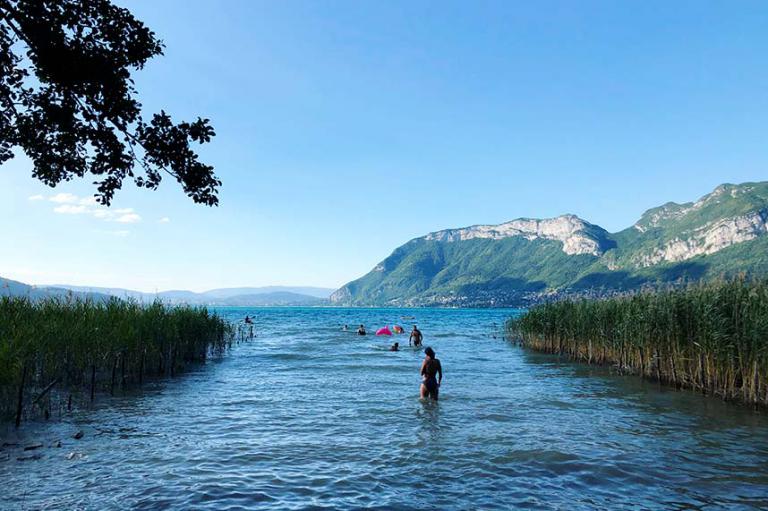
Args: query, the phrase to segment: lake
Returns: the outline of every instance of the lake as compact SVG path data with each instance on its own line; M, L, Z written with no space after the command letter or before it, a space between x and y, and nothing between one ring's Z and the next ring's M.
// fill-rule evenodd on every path
M0 450L0 509L294 509L345 508L401 509L758 509L768 507L768 416L745 407L643 381L521 349L503 339L503 322L516 311L453 309L227 308L218 311L235 322L250 313L256 320L256 338L175 378L155 382L117 397L100 396L93 410L78 410L57 421L26 423L17 436L10 427L4 436L6 442L45 442L38 459L16 460L28 454L11 445ZM381 326L416 322L442 362L445 373L439 404L418 400L422 351L409 349L407 334L388 338L354 335L361 322L371 331ZM386 351L395 340L405 347L398 353ZM86 434L80 441L71 437L78 429ZM61 438L62 448L48 447Z

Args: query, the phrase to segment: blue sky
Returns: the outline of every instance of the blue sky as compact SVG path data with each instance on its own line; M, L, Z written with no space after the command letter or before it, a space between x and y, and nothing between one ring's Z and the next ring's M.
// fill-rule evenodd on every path
M226 2L133 0L124 3L165 41L166 53L134 76L147 113L164 108L178 120L209 116L218 135L202 152L224 181L218 209L195 205L169 180L155 194L126 185L109 212L94 208L87 199L93 191L86 180L50 189L31 179L29 163L20 157L0 168L0 230L4 233L0 275L28 282L130 287L143 290L285 284L336 287L363 274L405 240L442 228L573 213L613 231L630 226L644 210L665 202L694 200L723 182L766 180L768 159L768 6L763 2L596 2L230 1Z

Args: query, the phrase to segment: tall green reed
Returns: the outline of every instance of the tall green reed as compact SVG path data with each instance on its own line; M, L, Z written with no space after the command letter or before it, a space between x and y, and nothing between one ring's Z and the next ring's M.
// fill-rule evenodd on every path
M51 299L40 301L14 297L1 297L0 302L0 417L13 418L18 426L23 417L38 414L47 416L55 409L71 408L73 400L93 401L97 392L114 390L133 384L142 384L147 377L173 376L188 363L202 361L212 354L223 352L235 339L233 326L203 307L167 306L159 302L148 305L115 299L104 302L72 299Z
M750 280L739 278L696 284L665 290L649 291L603 300L567 300L539 305L529 310L526 314L507 323L508 336L535 350L561 354L584 362L616 366L620 370L674 385L756 405L768 406L768 280Z

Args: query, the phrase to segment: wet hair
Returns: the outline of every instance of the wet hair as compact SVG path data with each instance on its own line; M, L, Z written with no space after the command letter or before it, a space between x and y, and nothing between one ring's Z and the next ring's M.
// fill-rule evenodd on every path
M400 343L396 342L395 341L394 346L399 346L399 344Z
M424 351L426 355L433 359L435 358L435 354L434 350L430 347L426 347Z

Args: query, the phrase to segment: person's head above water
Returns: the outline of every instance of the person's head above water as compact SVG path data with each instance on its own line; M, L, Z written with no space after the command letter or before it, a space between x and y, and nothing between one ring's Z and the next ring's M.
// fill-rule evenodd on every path
M434 350L430 347L426 347L424 351L427 356L433 359L435 358L435 354Z
M417 325L413 325L413 329L414 331L417 330Z
M395 347L398 347L399 345L398 341L397 343L396 341L394 344Z

